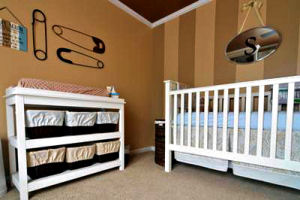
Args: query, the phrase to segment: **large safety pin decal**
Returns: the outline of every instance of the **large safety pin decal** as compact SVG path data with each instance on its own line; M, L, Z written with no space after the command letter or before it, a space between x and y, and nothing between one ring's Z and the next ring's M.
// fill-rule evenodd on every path
M60 60L66 63L79 66L92 68L96 68L100 69L104 68L104 63L102 61L90 56L80 52L66 48L60 48L58 49L57 50L57 55ZM96 64L93 66L85 64L77 63L76 63L69 59L63 57L62 54L63 53L72 53L72 52L76 53L88 58L96 61Z
M104 42L100 39L94 36L92 36L90 35L77 30L60 25L53 25L52 28L53 32L59 37L64 40L70 43L86 50L101 54L103 54L105 51L105 46ZM89 48L75 42L70 39L69 40L67 36L64 36L64 30L67 32L67 31L75 33L88 38L89 40L91 39L93 43L94 47Z
M42 61L46 60L48 56L47 39L47 28L46 17L44 13L41 10L35 9L32 14L32 25L33 43L33 47L34 55L37 59ZM37 43L36 39L37 35L37 24L43 24L44 28L44 49L37 48Z

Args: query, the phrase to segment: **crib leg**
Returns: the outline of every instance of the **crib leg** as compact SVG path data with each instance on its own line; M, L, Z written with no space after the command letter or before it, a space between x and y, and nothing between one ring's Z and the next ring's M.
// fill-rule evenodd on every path
M172 168L172 159L170 158L172 158L171 154L172 156L172 151L168 150L165 150L165 172L170 172Z
M119 153L120 165L119 170L122 171L124 170L125 166L125 157L124 159L125 152L124 135L124 105L122 105L121 109L119 111L120 118L119 123L120 121L119 125L120 139L120 149Z

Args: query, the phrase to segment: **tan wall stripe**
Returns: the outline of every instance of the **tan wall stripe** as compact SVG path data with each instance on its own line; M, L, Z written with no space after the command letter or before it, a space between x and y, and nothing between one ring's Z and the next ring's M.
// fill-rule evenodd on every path
M202 86L213 85L214 81L214 67L215 35L215 21L216 1L214 0L212 2L206 5L201 7L196 10L196 14L195 31L196 31L195 38L195 72L194 76L195 86Z
M191 86L195 85L194 84L194 79L195 59L195 29L196 11L194 10L184 15L180 16L179 21L179 71L178 69L179 75L179 81L187 84Z
M214 74L214 84L230 83L235 82L236 69L236 65L228 61L225 57L225 49L227 44L233 36L237 34L238 10L238 0L218 0L216 3L216 7L215 40L215 51Z

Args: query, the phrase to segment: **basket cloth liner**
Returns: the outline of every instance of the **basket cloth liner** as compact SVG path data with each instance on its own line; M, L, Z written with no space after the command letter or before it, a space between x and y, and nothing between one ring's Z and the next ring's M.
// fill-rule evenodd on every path
M104 155L106 154L118 152L120 147L120 141L118 140L119 141L114 141L106 142L96 143L96 154L99 155Z
M68 147L66 150L66 161L67 163L71 163L85 160L89 160L93 158L95 154L95 146L94 144L92 145L76 147Z
M26 110L26 127L31 127L54 126L63 126L63 124L65 119L66 126L70 127L83 126L93 126L95 123L100 124L118 124L119 118L119 112L97 112L99 113L91 112L72 112L45 110Z
M96 119L97 115L96 112L71 112L67 111L65 116L65 120L66 126L70 127L83 126L94 126Z
M119 113L117 112L97 112L97 119L96 124L118 124L119 118Z
M41 150L39 151L29 152L27 154L27 166L30 167L34 167L39 166L44 164L57 163L64 162L65 158L66 148L64 147L60 148L54 149Z
M41 110L27 110L26 113L26 127L32 127L51 126L63 126L65 112L63 111L59 111Z

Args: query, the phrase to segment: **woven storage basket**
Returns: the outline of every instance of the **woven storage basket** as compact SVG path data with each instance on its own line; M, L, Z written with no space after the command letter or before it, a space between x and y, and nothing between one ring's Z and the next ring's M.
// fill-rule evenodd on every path
M165 124L164 120L156 120L155 123L155 163L160 164L158 165L164 166L165 160Z
M73 145L66 148L66 164L67 168L72 170L92 165L93 163L94 165L94 158L93 160L95 153L95 145L93 144L80 144L76 145Z
M95 159L96 161L101 163L110 161L118 159L119 157L120 141L118 140L112 140L114 141L109 141L96 143L96 150Z
M26 137L33 139L41 138L54 137L62 136L66 135L64 129L63 125L65 112L63 111L40 110L39 110L27 110L26 113Z
M97 112L97 119L95 125L95 132L98 133L113 132L118 131L119 115L119 113L117 112Z
M59 148L55 148L39 150L35 150L27 152L27 157L28 175L33 179L35 179L60 173L66 170L65 163L65 157L66 149L65 147L61 147Z
M71 112L67 111L65 116L66 132L67 132L71 135L77 135L86 134L90 134L95 132L95 127L94 127L96 120L96 116L97 118L96 112Z

